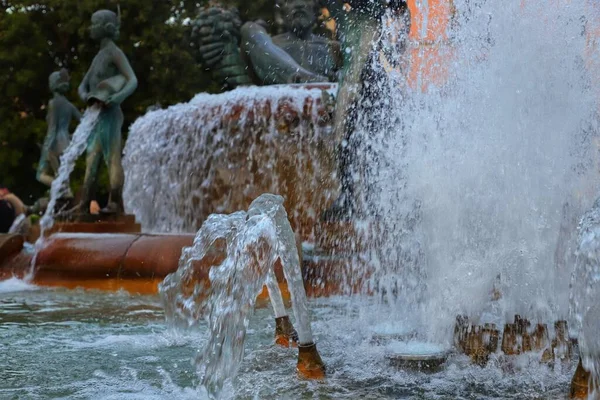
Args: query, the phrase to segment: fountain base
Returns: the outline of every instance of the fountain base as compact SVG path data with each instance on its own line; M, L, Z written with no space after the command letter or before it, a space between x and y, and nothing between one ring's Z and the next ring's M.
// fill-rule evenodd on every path
M423 372L436 372L440 370L447 359L447 354L443 353L432 355L424 355L402 354L389 354L385 356L389 361L390 365L396 368L404 370L405 369L415 370Z
M408 342L392 342L387 346L385 358L389 361L390 365L396 368L415 370L423 372L434 372L439 371L448 358L449 351L442 348L436 344L414 341Z
M590 380L591 376L590 372L586 371L583 366L582 360L580 359L576 370L571 383L570 395L570 399L589 399L590 391Z
M59 218L52 228L46 232L46 236L56 233L141 233L141 225L137 223L134 215L124 214L113 215L111 214L76 214L62 219Z
M317 350L315 343L303 345L299 343L298 347L299 351L297 367L298 374L300 378L314 380L321 380L325 378L326 372L326 367Z
M287 348L292 347L298 347L298 338L297 333L294 328L288 316L283 316L275 319L276 323L275 336L275 344L279 346Z
M23 237L19 235L13 234L0 234L0 260L8 259L18 254L22 250L24 241Z

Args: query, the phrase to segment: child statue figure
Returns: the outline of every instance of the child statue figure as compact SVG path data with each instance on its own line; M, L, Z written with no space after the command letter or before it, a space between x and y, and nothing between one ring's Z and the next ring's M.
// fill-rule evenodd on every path
M54 96L49 102L47 109L47 115L46 119L48 127L37 172L37 180L45 185L51 186L58 171L60 157L70 142L69 126L72 119L81 120L81 115L77 108L66 99L64 95L70 88L70 78L67 70L63 69L60 71L53 72L49 77L49 87Z
M123 115L120 104L137 89L137 79L126 56L113 41L119 37L120 17L110 10L99 10L92 15L90 33L91 38L100 42L100 49L79 87L79 96L90 105L100 104L102 109L88 141L85 177L83 187L83 194L80 206L81 211L86 212L93 195L92 191L97 177L99 164L103 156L109 170L110 190L110 197L107 205L101 212L111 214L122 212L122 189L124 181L124 174L121 160L122 146L121 130L123 122Z

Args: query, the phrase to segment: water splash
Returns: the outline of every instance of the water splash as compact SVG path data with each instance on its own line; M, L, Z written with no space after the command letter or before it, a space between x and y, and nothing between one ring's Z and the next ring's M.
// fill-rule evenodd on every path
M356 174L361 177L362 201L369 222L380 226L381 236L371 248L375 265L374 279L396 297L384 299L409 320L421 318L435 336L447 339L455 315L462 312L477 316L491 307L491 292L498 276L502 298L491 312L500 320L516 313L547 321L568 313L568 284L571 267L559 262L575 229L571 215L579 215L590 206L598 179L594 137L597 131L595 82L585 64L586 44L582 19L587 9L585 0L570 1L568 7L549 6L538 2L463 1L455 1L456 13L448 35L452 48L446 58L448 81L441 87L430 86L425 92L411 90L402 73L382 73L374 57L372 91L380 94L361 107L354 143L358 152ZM411 61L409 53L398 55Z
M264 192L282 194L292 204L301 204L302 208L287 208L295 229L299 224L294 221L301 218L312 222L304 225L312 229L319 215L320 205L333 195L337 185L330 171L335 171L335 166L325 146L331 136L327 121L328 117L321 89L289 85L241 88L218 95L200 94L187 103L151 112L140 118L131 126L123 161L125 173L124 199L127 212L135 214L144 231L179 232L195 232L210 213L230 213L240 209L246 209L250 202Z
M571 312L575 322L574 329L580 329L583 325L583 319L587 312L596 304L600 303L600 199L598 199L593 206L583 217L579 226L578 245L576 256L576 261L571 280L570 302Z
M45 212L40 221L40 236L35 245L36 250L31 264L31 268L26 277L27 281L33 279L35 264L38 251L44 246L45 240L45 232L52 228L56 211L57 201L60 199L70 195L69 179L77 160L83 153L87 146L89 137L98 119L101 109L98 104L87 109L84 114L72 137L71 141L60 158L60 164L57 175L51 186L49 203Z
M27 291L38 290L38 287L32 284L25 280L21 280L15 277L13 277L8 279L0 281L0 294L19 292Z
M589 400L597 399L599 395L598 390L600 390L600 341L598 334L600 331L600 305L597 303L590 307L584 317L580 337L580 356L584 369L590 373L588 385L590 389ZM598 293L598 288L595 289Z
M271 291L274 277L273 270L276 260L281 261L291 295L300 345L313 343L312 333L294 233L289 224L281 196L263 194L253 202L247 212L238 212L228 215L211 215L199 230L192 246L183 250L177 272L168 276L160 286L168 322L173 326L195 326L201 317L208 321L210 335L208 343L201 352L196 363L202 383L213 396L218 396L226 380L235 376L243 359L245 338L249 319L252 314L257 297L265 283L269 283L269 288L276 315L284 312L279 289Z

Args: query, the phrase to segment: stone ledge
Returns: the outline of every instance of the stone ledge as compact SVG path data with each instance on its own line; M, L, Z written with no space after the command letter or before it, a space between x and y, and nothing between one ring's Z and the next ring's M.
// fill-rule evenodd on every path
M66 233L141 233L141 226L135 220L135 216L126 214L118 215L99 215L83 214L73 216L68 219L58 220L50 230L46 232L46 236L59 232Z
M19 254L23 248L24 242L24 237L20 235L8 234L0 234L0 263L1 263Z

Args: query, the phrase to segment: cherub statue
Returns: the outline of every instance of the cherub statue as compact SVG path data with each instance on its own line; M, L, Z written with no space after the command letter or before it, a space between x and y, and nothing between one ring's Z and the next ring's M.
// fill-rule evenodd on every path
M81 120L81 115L77 108L66 99L65 95L70 88L70 79L67 69L54 72L49 76L49 87L53 94L53 98L48 102L46 119L48 127L37 172L37 177L38 181L50 187L58 171L60 161L60 157L70 142L69 126L72 119Z
M82 200L79 207L83 212L87 212L89 203L93 196L92 191L98 173L98 169L102 156L108 167L110 184L110 193L109 202L102 212L107 213L117 213L122 211L122 189L124 181L124 174L121 160L122 146L122 133L123 115L120 104L136 90L138 82L136 76L124 52L113 42L119 37L120 17L111 10L101 10L94 13L91 18L90 37L100 43L100 48L82 82L79 87L79 96L90 105L100 104L102 109L89 139L87 150L86 171L84 180Z

